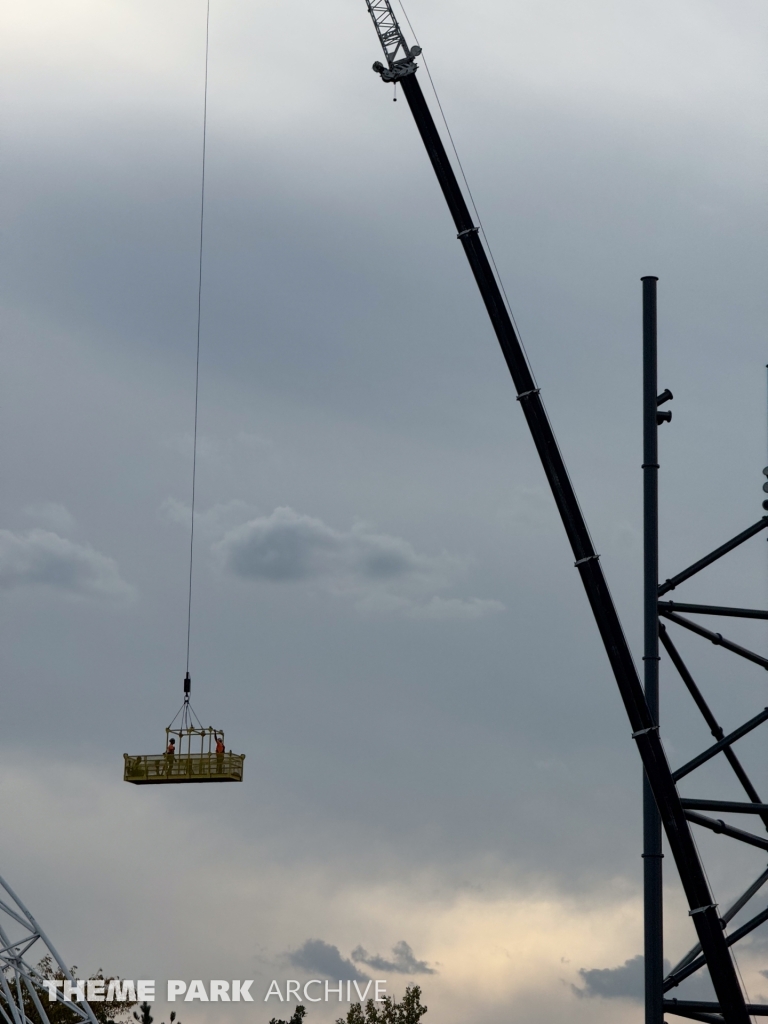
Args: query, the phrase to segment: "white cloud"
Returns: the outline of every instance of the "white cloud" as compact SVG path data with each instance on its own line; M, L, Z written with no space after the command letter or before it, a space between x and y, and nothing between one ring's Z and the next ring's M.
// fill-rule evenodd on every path
M7 590L25 586L40 585L80 596L127 598L133 594L133 588L122 579L116 562L87 545L78 544L47 530L34 529L22 534L2 529L0 533L0 589Z
M161 517L174 524L183 526L189 529L190 523L191 511L190 506L173 497L169 497L162 502L159 511Z
M226 570L240 579L284 583L311 583L334 595L351 597L361 610L376 612L397 612L414 618L433 619L476 619L485 614L502 610L504 606L498 601L438 597L436 591L444 590L463 567L462 561L444 552L437 555L420 554L409 542L401 538L375 532L366 524L357 524L348 531L336 530L318 519L298 513L288 507L279 507L268 516L254 518L231 529L212 548Z
M253 516L256 512L255 506L241 500L235 499L228 502L217 503L205 511L195 510L195 531L203 530L215 536L230 528L245 516ZM168 497L162 503L159 511L162 518L188 530L191 522L191 506L173 497Z
M24 509L25 515L32 519L43 527L59 533L69 533L75 528L75 519L63 504L55 502L41 502L28 505Z

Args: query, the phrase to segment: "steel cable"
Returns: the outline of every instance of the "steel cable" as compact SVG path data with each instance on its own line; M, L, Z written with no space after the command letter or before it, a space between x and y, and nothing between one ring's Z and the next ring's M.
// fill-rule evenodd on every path
M192 476L189 560L187 633L186 644L186 672L189 673L190 655L194 536L194 523L196 488L196 466L199 400L199 378L200 356L203 258L206 156L209 46L210 0L206 2L205 60L201 177L200 224L198 266L196 349Z

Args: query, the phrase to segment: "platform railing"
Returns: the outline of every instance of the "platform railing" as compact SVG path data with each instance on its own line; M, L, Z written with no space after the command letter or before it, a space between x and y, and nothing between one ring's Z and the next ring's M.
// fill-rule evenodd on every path
M187 781L242 781L244 756L228 752L220 754L207 752L200 754L178 754L132 755L124 754L124 781L142 783L182 782Z

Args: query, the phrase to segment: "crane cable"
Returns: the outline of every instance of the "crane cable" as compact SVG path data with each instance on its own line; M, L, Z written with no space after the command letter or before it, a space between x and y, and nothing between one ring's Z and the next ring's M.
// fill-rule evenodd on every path
M504 283L497 266L491 245L477 207L440 99L423 50L419 58L423 64L426 72L452 149L474 213L483 236L490 260L498 283L501 290L508 313L516 331L530 372L536 386L538 386L531 362L528 356L519 326L516 321L512 307L507 295ZM405 8L403 0L398 0L399 6L417 44L420 45L415 31Z
M191 625L194 536L194 524L196 485L196 465L198 425L201 312L204 226L207 123L210 6L210 0L206 0L205 62L202 147L200 206L200 221L198 265L196 351L192 478L191 499L191 515L189 557L188 602L186 653L186 675L189 676Z
M537 389L539 385L532 365L526 349L522 334L516 320L486 232L476 204L440 99L423 50L419 58L425 69L452 149L473 210L483 237L498 285L502 293L506 308L515 330L531 376ZM419 46L418 38L404 6L404 0L397 0L399 6L415 40ZM554 426L550 424L555 443L559 451L560 445L554 430ZM585 518L585 527L591 543L595 544ZM546 414L546 407L541 397L542 404ZM576 491L572 484L574 495Z

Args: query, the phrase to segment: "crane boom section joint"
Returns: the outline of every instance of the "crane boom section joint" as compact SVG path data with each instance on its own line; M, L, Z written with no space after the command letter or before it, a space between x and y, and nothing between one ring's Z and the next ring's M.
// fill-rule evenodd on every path
M409 47L400 28L389 0L366 0L367 7L372 19L387 62L386 66L378 61L374 63L373 70L380 75L385 82L395 82L414 73L418 67L415 63L415 57L421 53L421 48L417 46Z

